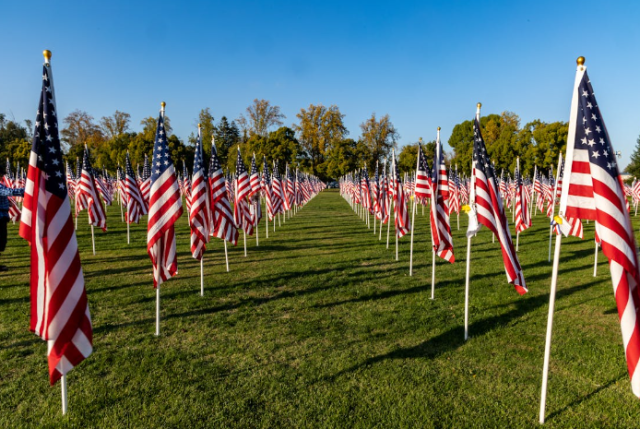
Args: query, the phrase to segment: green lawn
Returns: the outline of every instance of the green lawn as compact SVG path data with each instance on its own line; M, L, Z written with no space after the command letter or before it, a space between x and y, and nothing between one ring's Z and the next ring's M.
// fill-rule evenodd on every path
M247 258L243 257L242 246L229 249L230 273L225 272L222 241L212 241L205 255L205 297L200 297L200 264L191 257L186 215L178 221L179 275L162 286L162 336L154 336L155 299L150 262L146 252L146 224L131 227L132 245L126 245L126 229L117 206L109 208L109 233L96 232L97 256L92 256L90 231L83 212L77 234L94 328L94 353L68 375L70 413L60 415L60 386L49 387L45 343L29 331L28 246L17 234L17 225L9 225L10 242L0 261L10 266L10 272L0 274L0 426L133 427L457 427L537 427L551 265L547 262L548 220L540 214L533 219L534 227L521 235L519 255L530 292L521 298L506 280L498 245L484 228L472 242L470 341L463 340L466 237L452 219L457 263L452 265L438 259L435 300L430 300L431 255L428 216L417 216L414 277L408 277L409 236L400 240L400 261L372 234L336 191L325 191L265 239L262 222L259 248L251 236ZM631 393L611 283L604 255L600 254L599 276L593 277L593 224L585 226L585 241L574 238L563 240L547 404L547 427L639 427L640 403ZM466 227L466 215L461 215L461 229Z

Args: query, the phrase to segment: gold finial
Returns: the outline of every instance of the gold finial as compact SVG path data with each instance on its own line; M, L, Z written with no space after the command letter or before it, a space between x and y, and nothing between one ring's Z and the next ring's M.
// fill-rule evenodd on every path
M161 103L161 107L164 109L166 106L166 102L162 101Z
M201 125L199 122L197 126L198 126L199 129L201 126Z
M585 57L581 56L579 57L578 57L576 61L578 66L583 66L585 62Z
M482 107L482 103L478 102L480 103L477 103L477 108L481 108Z
M419 141L421 144L423 140L422 137L419 137Z
M440 131L441 129L441 127L437 127L437 130Z
M45 50L43 51L43 55L44 57L46 62L50 62L48 61L50 60L52 55L51 51L47 50Z

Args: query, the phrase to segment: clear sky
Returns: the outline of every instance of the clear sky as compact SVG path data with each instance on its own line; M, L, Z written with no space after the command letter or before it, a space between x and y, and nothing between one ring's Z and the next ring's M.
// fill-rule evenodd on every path
M0 7L0 111L17 120L34 119L41 81L42 49L51 49L59 113L62 118L75 109L85 110L97 119L118 110L131 113L134 131L143 117L157 115L160 101L166 101L174 132L185 140L195 127L199 110L209 106L217 121L223 115L235 120L255 98L264 98L281 107L286 126L296 122L296 113L312 104L339 105L352 138L360 136L360 124L372 114L389 114L400 134L400 145L435 138L436 126L441 126L445 142L455 124L474 117L476 102L483 102L483 114L513 111L519 115L523 124L537 118L547 121L568 120L576 57L584 54L594 89L615 149L624 153L620 165L626 166L640 131L640 24L640 2L634 1L502 1L491 2L451 1L379 2L375 1L269 2L248 1L192 2L170 1L81 1L5 1Z

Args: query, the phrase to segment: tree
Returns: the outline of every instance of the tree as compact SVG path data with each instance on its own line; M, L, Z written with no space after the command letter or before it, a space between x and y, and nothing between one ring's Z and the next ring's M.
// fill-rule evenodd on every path
M262 100L254 99L253 104L246 109L247 117L241 114L237 121L240 126L243 130L248 132L248 138L255 134L264 137L266 137L270 128L274 126L278 126L283 124L282 119L286 118L286 116L280 112L280 106L272 106L268 100L260 99Z
M104 136L99 126L93 122L94 118L85 111L75 110L68 115L63 121L66 126L61 132L62 137L61 139L67 151L73 150L73 153L82 152L84 148L84 144L94 143L101 140L104 140Z
M432 164L435 157L436 141L435 140L425 143L421 141L410 145L405 145L397 156L398 169L400 173L410 173L416 171L417 164L418 144L422 144L422 150L430 168L432 168Z
M389 155L391 149L396 147L397 141L400 137L397 131L391 121L388 114L383 116L378 121L374 112L371 117L361 124L362 135L361 139L367 146L371 155L371 159L369 165L370 170L376 162Z
M25 168L27 167L31 148L31 144L28 130L19 123L12 120L7 120L5 114L0 114L0 159L4 166L4 161L7 157L15 168L18 163ZM0 167L0 171L4 171L4 167Z
M310 105L308 109L303 109L296 115L299 120L299 124L294 124L294 128L302 147L308 156L312 173L324 180L330 178L325 171L324 162L333 145L342 140L348 135L348 131L343 121L345 115L340 112L338 107L334 105L327 107L321 105Z
M210 108L206 108L201 110L198 116L197 122L193 126L201 125L201 135L203 146L203 152L206 157L209 157L211 153L211 138L215 135L216 129L214 122L214 118L210 111ZM188 141L190 145L195 146L197 139L197 135L195 131L189 135Z
M221 165L225 165L229 156L229 152L232 147L240 143L240 131L234 121L228 122L227 117L223 115L214 130L215 142L218 155ZM232 157L234 161L236 157ZM208 151L209 155L210 151Z
M106 117L102 117L100 121L100 129L107 139L112 139L119 136L123 134L129 130L130 118L130 114L116 110L112 116Z
M640 177L640 135L637 140L636 148L635 149L631 156L629 165L626 168L626 172L632 176L636 177Z

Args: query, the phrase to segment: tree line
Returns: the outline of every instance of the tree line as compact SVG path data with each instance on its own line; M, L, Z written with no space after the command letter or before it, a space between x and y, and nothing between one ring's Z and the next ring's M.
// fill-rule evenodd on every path
M344 121L345 116L337 106L310 105L296 113L296 122L289 126L283 124L286 117L277 106L266 100L256 100L237 119L231 120L225 115L216 120L209 108L203 108L194 122L201 124L204 151L207 159L211 152L211 136L215 138L216 149L222 165L231 172L235 171L236 151L239 146L245 163L249 164L254 152L260 165L263 155L269 161L277 159L283 169L285 163L315 175L324 180L335 179L366 164L372 175L377 162L382 163L398 145L400 137L388 114L379 117L374 113L360 125L360 136L356 139L351 138ZM124 165L125 153L129 151L133 165L142 164L145 154L152 154L155 137L157 116L148 116L140 122L141 131L133 131L130 114L120 111L96 121L89 113L76 109L61 121L61 138L66 159L74 165L76 158L81 158L85 143L89 147L94 167L114 172L118 165ZM556 167L559 153L566 149L568 123L559 121L548 123L536 119L522 126L516 113L506 111L499 115L491 114L482 117L480 122L487 149L498 171L514 171L517 156L521 157L521 168L524 175L532 175L535 164L544 172ZM8 158L26 167L31 145L32 122L8 120L4 114L0 114L0 159ZM446 154L447 161L466 174L470 173L473 144L473 118L454 126L448 142L453 151ZM185 141L172 133L170 116L166 115L165 122L171 154L179 171L184 164L191 170L197 134L195 130ZM404 145L398 155L398 169L402 173L415 171L418 141ZM435 150L435 141L431 140L422 145L430 164Z

